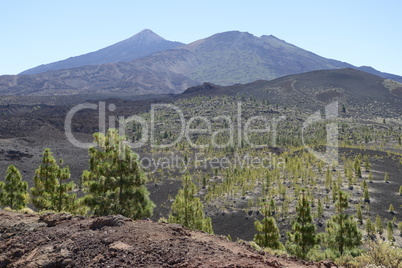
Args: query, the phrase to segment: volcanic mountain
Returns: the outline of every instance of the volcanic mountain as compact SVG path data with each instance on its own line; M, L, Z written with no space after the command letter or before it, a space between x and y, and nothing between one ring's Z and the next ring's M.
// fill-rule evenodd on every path
M156 52L174 48L185 45L179 42L174 42L166 40L148 29L146 29L127 39L97 51L55 62L38 66L22 72L21 74L31 75L53 70L67 69L89 65L97 65L116 62L129 62L137 58L144 57Z
M0 76L0 94L23 95L60 95L83 94L121 94L132 95L155 94L174 94L181 93L189 87L206 82L210 82L221 85L230 85L240 83L247 83L258 80L269 80L288 75L324 69L359 68L343 62L325 58L290 44L273 36L265 36L257 37L245 32L232 31L218 34L194 42L187 45L157 52L151 55L135 59L129 62L108 63L97 65L88 65L70 69L56 70L34 75ZM402 77L379 72L369 67L362 67L365 71L396 81L402 81Z

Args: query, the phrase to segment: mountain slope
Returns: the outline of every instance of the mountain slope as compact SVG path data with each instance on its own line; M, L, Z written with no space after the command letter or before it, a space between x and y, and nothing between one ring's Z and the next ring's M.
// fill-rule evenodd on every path
M184 47L184 48L195 53L200 61L200 63L189 76L194 80L199 81L207 81L222 85L228 85L236 83L246 83L261 79L265 80L269 80L286 75L321 69L328 69L352 67L352 65L334 60L324 58L290 44L273 36L266 36L256 37L246 32L241 32L233 31L214 35L208 38L197 41Z
M334 101L339 101L340 105L345 105L348 109L350 116L351 114L362 116L398 117L402 111L402 84L394 81L351 68L337 69L321 70L286 76L269 81L261 80L250 83L230 86L219 86L207 83L187 89L184 93L178 96L180 98L186 98L198 95L223 95L242 96L246 97L253 96L260 99L268 99L270 103L293 107L297 107L302 110L315 111Z
M402 83L402 77L397 75L387 73L383 72L381 72L369 66L359 66L361 67L357 67L356 69L372 74L388 79L389 79L400 82Z
M111 63L100 65L93 65L70 69L51 71L35 75L0 76L0 94L45 96L54 95L93 94L127 93L133 95L178 93L197 83L186 76L182 74L183 70L190 68L195 64L196 60L189 52L176 56L174 52L169 53L170 61L161 61L154 57L143 60L141 59L134 64L130 63ZM155 61L149 61L149 59L155 59ZM158 56L163 58L163 54Z
M134 95L148 94L181 93L188 87L207 82L223 85L230 85L240 83L247 83L258 80L269 80L288 75L324 69L357 68L347 63L321 57L315 54L290 44L273 36L256 37L248 33L234 31L217 34L178 48L157 52L149 56L136 59L130 62L109 63L100 65L85 66L69 69L52 71L29 76L0 76L0 94L43 95L59 95L103 93L126 93ZM402 82L402 77L383 73L367 67L360 67L369 72Z
M156 52L170 49L184 45L179 42L174 42L166 40L156 34L150 30L146 29L127 39L97 51L55 62L38 66L22 72L21 74L31 75L53 70L67 69L89 65L98 65L107 63L124 62L128 62L141 57L147 56Z

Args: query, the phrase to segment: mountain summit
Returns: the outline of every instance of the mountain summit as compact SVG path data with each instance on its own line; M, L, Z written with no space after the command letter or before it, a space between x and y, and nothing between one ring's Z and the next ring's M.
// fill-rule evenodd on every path
M134 40L138 41L138 43L146 44L150 44L153 42L157 41L161 41L166 40L152 31L153 30L148 29L144 29L144 30L129 38L126 40Z
M187 45L183 48L188 50L197 55L200 64L191 72L190 78L196 81L205 82L210 82L221 85L230 85L236 83L248 83L257 80L269 80L284 76L323 69L354 68L389 79L393 79L402 82L402 78L395 75L380 72L370 67L357 67L347 63L336 60L325 58L306 50L291 44L272 35L265 35L258 37L246 32L230 31L213 35L207 38L196 41Z
M246 83L258 80L269 80L287 75L305 72L321 69L326 69L345 68L352 67L352 65L338 61L325 58L288 43L271 35L258 37L247 32L231 31L213 35L213 36L197 41L186 46L184 48L196 54L201 64L195 68L191 74L191 78L197 81L210 82L221 85L229 85L235 83Z
M166 40L149 29L144 29L144 30L127 39L97 51L55 62L38 66L20 73L29 75L36 74L53 70L67 69L89 65L98 65L107 63L126 62L149 55L156 52L174 48L185 45L179 42L174 42Z

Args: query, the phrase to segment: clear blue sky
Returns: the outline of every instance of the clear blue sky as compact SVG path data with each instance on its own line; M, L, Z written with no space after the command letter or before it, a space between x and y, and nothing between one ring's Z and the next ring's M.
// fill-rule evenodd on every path
M132 1L72 0L67 1L43 0L20 0L16 1L2 1L0 8L0 74L15 74L32 67L97 50L127 38L147 27L166 39L188 43L221 32L232 30L246 31L258 36L271 34L288 42L322 56L348 62L355 65L369 65L381 71L402 75L402 1L396 0L380 1L376 0L300 1L234 1L180 1Z

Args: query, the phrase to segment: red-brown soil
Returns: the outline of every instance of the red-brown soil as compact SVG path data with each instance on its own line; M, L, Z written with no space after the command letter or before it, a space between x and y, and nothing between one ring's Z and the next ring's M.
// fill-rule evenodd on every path
M301 267L319 267L319 264L307 263L289 258L273 256L263 252L257 252L248 245L228 241L225 237L216 236L197 231L191 231L179 225L153 222L149 220L143 220L133 221L122 216L114 216L95 218L85 218L81 216L73 216L65 214L47 214L40 216L36 214L23 214L7 211L0 211L0 267L145 267L288 267L292 268Z

